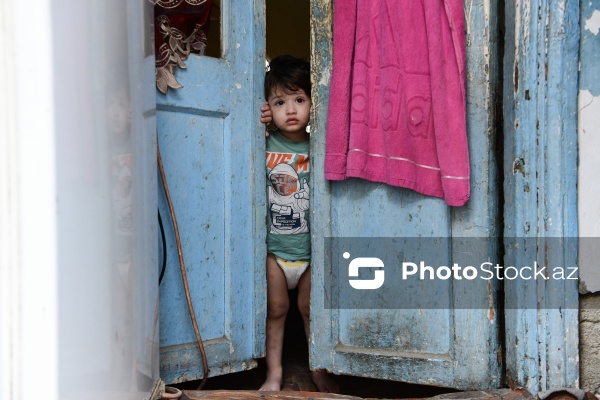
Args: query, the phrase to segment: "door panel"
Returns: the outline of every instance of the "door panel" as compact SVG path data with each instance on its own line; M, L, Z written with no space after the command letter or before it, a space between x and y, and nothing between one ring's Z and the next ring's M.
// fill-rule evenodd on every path
M468 133L471 164L471 199L465 207L448 208L441 199L424 196L406 189L355 179L338 182L324 181L322 169L324 159L328 93L331 70L331 42L332 0L312 0L312 40L313 102L311 149L314 166L311 179L313 217L311 221L313 236L310 358L311 368L322 368L336 373L468 389L496 388L500 386L501 368L497 306L498 285L483 280L464 282L449 280L429 292L430 296L438 296L438 289L447 290L440 298L445 305L420 308L384 306L394 304L393 298L383 300L378 309L337 308L329 306L337 292L323 290L331 281L335 254L327 238L351 237L374 238L449 238L448 245L435 247L440 259L467 265L471 238L493 238L498 236L498 190L495 154L495 114L498 74L496 54L497 2L493 0L465 1L467 48L467 107ZM487 240L479 251L497 256L498 240ZM365 257L362 249L347 249L353 256ZM425 249L409 249L405 251L423 255Z
M264 353L264 329L266 305L264 263L264 214L265 206L264 191L255 189L264 186L264 130L257 119L257 111L262 103L262 88L264 76L264 1L222 0L221 5L223 59L192 55L186 60L187 70L176 70L177 80L185 87L157 96L158 109L157 122L159 146L178 223L192 301L208 358L209 377L247 369L256 365L254 358ZM203 373L202 362L185 299L174 235L164 194L161 187L159 207L164 222L167 244L167 266L160 289L160 317L161 377L167 384L202 378Z
M446 310L410 310L387 309L383 310L339 310L339 342L338 346L346 351L352 351L352 347L369 349L364 351L375 353L381 350L396 353L426 353L432 355L447 356L451 350L452 338L447 335L441 335L440 332L448 332L452 321L450 313ZM431 321L436 321L434 326Z
M200 307L207 301L211 302L210 319L198 317L199 328L204 341L224 337L224 295L225 275L223 269L214 267L224 265L225 214L224 205L224 191L215 189L223 186L224 176L223 119L176 112L160 111L158 115L161 153L165 167L171 195L178 222L183 254L186 265L191 272L187 278L195 297L193 303ZM177 249L174 238L173 226L169 223L169 212L165 197L161 196L161 214L164 218L167 241L167 266L161 286L161 302L170 308L161 315L161 346L171 346L196 341L186 301L185 295L169 296L169 294L180 292L181 280ZM203 148L211 148L211 153L204 153Z

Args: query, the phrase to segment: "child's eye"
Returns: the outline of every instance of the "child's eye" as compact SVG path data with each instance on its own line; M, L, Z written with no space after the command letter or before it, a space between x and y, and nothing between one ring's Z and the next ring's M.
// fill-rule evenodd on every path
M285 103L281 100L279 100L274 103L276 106L280 106L284 104Z
M304 98L297 98L296 101L298 103L302 103L306 101Z

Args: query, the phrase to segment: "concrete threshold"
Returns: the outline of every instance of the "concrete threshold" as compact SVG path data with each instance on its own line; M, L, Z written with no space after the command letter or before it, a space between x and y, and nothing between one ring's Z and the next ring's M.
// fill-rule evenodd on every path
M375 398L366 398L347 395L302 391L261 392L253 390L216 390L200 391L184 390L181 400L198 400L202 399L221 400L304 400L312 399L319 400L375 400ZM396 399L409 400L422 400L426 399L433 400L533 400L534 398L530 393L524 390L498 389L496 390L489 390L449 393L427 398L404 398L399 392L399 397L389 398L385 398L388 400Z

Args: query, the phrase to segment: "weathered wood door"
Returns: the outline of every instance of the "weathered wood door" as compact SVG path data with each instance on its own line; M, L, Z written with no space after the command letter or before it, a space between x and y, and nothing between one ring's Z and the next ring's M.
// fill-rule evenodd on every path
M356 179L332 183L324 180L322 171L325 143L325 127L331 61L331 0L313 0L312 28L313 111L311 149L314 164L311 189L313 251L310 355L311 367L325 369L337 373L467 389L495 388L501 385L501 351L497 310L496 286L472 282L464 287L449 281L449 306L429 309L396 309L392 307L376 309L336 309L328 306L332 293L322 290L331 281L328 266L332 257L327 237L413 238L420 237L471 238L498 236L499 192L495 162L495 113L498 76L497 51L497 2L493 0L466 0L465 5L468 62L467 93L469 147L471 152L471 199L465 207L451 209L442 200L424 196L408 190ZM455 245L448 245L447 258L457 261L462 255ZM452 305L468 303L474 306L455 310ZM491 240L487 251L493 252L498 244Z
M264 352L264 327L266 306L264 264L264 219L265 209L264 190L256 190L264 186L264 141L257 115L261 104L265 64L264 35L264 1L222 0L215 11L221 11L221 58L192 55L186 62L188 70L177 70L177 79L185 88L169 91L166 96L157 93L157 119L158 141L178 222L191 294L199 327L207 353L210 376L250 369ZM165 224L168 256L166 270L160 288L160 373L163 381L171 383L202 378L203 368L184 294L174 236L162 187L159 193L159 207Z

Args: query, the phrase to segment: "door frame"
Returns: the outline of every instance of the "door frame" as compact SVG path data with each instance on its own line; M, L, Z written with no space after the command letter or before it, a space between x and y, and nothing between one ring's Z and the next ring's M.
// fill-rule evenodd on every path
M576 243L578 235L577 210L577 109L579 42L579 1L529 0L506 2L505 19L506 25L504 68L504 192L505 196L504 217L504 237L528 238L537 244L534 255L537 259L548 259L549 238L565 238ZM578 280L571 280L558 283L553 279L532 284L525 282L506 282L505 287L505 302L506 378L511 387L523 386L533 394L558 387L578 387L579 373ZM577 265L577 247L570 249L566 247L554 250L553 256L569 267ZM505 265L524 265L523 252L519 252L519 256L511 258L510 248L506 251ZM553 296L559 296L570 306L561 309L545 307ZM538 309L519 307L530 296L534 296Z

